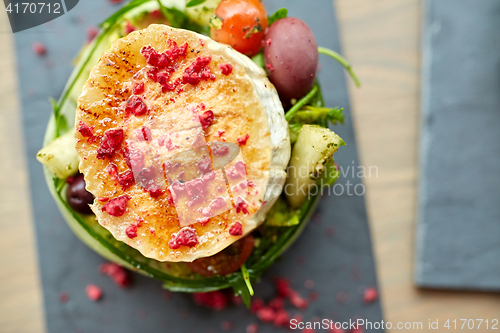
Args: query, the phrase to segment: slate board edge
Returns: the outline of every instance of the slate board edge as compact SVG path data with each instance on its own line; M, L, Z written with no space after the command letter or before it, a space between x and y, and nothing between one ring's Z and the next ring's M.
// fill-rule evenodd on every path
M425 121L429 115L431 90L430 86L431 74L432 51L431 47L432 37L429 27L432 22L431 0L427 0L422 3L422 11L424 14L424 23L422 26L422 68L421 91L420 143L419 161L419 165L418 198L417 222L415 268L414 276L415 282L419 287L432 287L425 284L423 277L423 270L421 257L423 257L423 251L425 244L425 239L426 220L424 207L426 200L426 189L427 185L425 174L427 150L428 148L428 133Z

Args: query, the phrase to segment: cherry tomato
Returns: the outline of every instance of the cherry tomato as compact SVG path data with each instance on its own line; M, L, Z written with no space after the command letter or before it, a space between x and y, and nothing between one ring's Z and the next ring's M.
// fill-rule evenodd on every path
M232 244L222 251L213 256L198 259L188 264L192 271L203 276L210 277L216 275L224 276L238 270L249 257L253 249L255 241L253 235L249 235Z
M228 44L238 51L248 56L253 56L258 53L262 46L262 42L268 23L267 14L264 5L258 0L223 0L216 9L214 19L212 19L211 38L218 42Z

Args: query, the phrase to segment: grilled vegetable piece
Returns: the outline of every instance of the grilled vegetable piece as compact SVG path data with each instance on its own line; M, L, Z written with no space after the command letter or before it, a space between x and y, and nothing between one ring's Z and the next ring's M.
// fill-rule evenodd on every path
M314 125L304 125L299 133L297 140L293 149L288 171L288 177L285 186L285 194L290 205L295 208L299 208L306 200L312 187L317 185L317 181L325 169L327 163L340 146L345 145L345 142L336 134L327 128Z
M36 157L39 162L47 166L47 167L58 179L64 179L78 172L79 161L75 147L74 133L72 130L67 133L59 137L43 148L38 152Z

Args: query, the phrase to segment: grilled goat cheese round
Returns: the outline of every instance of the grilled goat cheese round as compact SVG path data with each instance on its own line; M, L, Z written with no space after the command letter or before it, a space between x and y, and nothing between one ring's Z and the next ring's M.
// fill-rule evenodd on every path
M197 33L161 25L151 25L146 29L134 32L115 42L94 67L79 99L76 114L76 147L80 160L80 170L85 176L87 189L97 197L91 207L101 225L111 232L115 238L140 251L144 256L161 261L190 261L215 254L255 229L265 218L267 212L281 193L290 156L290 144L287 124L282 106L276 91L263 70L242 54Z

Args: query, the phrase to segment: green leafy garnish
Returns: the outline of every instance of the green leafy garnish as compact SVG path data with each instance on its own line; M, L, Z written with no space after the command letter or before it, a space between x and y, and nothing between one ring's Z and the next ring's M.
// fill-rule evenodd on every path
M344 122L343 108L328 108L311 106L307 105L295 113L289 121L293 123L310 124L315 124L322 125L324 128L330 122L334 125L339 123L343 124Z
M338 61L346 70L350 75L354 82L357 88L361 86L361 84L348 61L346 59L336 52L330 49L322 47L318 47L318 51L319 53L327 55Z
M53 177L54 186L57 192L58 193L60 194L63 188L66 183L66 181L65 179L61 179L56 177Z
M254 295L254 291L252 286L251 283L249 274L248 270L245 265L244 263L241 267L241 269L242 275L249 292L250 296L252 296Z
M56 133L55 134L58 138L61 134L69 129L68 124L68 123L65 116L60 112L60 105L55 99L51 98L50 97L50 102L52 106L54 118L55 120Z
M201 4L205 2L207 0L193 0L189 1L186 5L187 8L196 6Z
M332 157L327 163L325 166L325 170L322 174L320 179L319 180L319 184L322 186L326 187L330 187L337 181L340 176L340 172L335 165L334 160ZM345 141L344 144L345 146Z
M292 117L292 116L304 106L310 102L316 95L318 93L319 87L316 83L308 94L307 94L298 101L289 109L285 115L285 118L288 122Z
M299 224L300 220L298 215L298 211L290 210L290 209L285 200L281 197L279 197L266 216L266 222L265 222L267 226L282 227L288 227Z
M182 11L176 8L171 8L167 7L162 4L161 0L157 0L160 10L165 17L168 21L170 25L171 26L175 28L181 28L188 19L187 15Z
M263 52L259 52L259 53L252 57L251 60L260 67L264 69L265 69L265 65Z
M286 8L282 8L278 10L272 15L268 18L268 26L270 26L276 21L283 18L287 17L288 12Z

